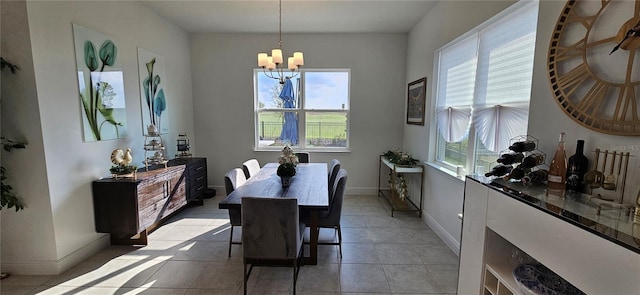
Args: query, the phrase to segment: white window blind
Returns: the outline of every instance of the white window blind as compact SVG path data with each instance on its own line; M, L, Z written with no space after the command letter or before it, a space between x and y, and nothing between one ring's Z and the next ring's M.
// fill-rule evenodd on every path
M529 100L530 98L537 18L537 1L529 1L487 26L480 28L462 40L453 42L440 50L439 57L438 84L436 110L438 130L446 142L458 142L468 137L470 126L475 128L476 136L488 150L496 152L507 149L511 137L526 134L527 128Z

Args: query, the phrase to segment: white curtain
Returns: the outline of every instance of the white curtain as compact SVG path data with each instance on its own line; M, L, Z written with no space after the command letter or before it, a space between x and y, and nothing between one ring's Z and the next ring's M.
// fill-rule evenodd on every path
M537 14L529 12L538 4L533 1L476 33L469 36L442 49L439 57L438 84L436 112L438 131L447 142L456 142L464 139L473 123L476 134L486 149L497 152L507 148L512 137L527 134L528 110L531 90Z
M436 114L438 130L446 142L457 142L463 140L468 134L469 129L471 125L471 118L477 62L477 33L458 42L447 49L440 52L438 79L438 88L436 106Z

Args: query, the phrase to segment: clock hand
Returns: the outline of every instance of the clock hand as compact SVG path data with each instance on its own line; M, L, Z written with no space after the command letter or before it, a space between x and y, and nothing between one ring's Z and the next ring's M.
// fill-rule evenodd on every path
M610 55L619 49L622 43L630 37L635 36L640 36L640 22L638 22L633 28L629 29L625 35L625 36L612 50L609 54Z

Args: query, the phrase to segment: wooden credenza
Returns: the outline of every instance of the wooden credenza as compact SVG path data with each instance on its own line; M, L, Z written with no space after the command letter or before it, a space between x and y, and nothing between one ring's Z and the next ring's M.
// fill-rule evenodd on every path
M188 203L187 194L187 180L186 165L179 165L143 172L138 172L137 179L120 179L116 180L111 178L100 179L93 182L93 194L96 231L102 233L111 233L111 244L147 244L147 232L159 225L160 221L184 206Z

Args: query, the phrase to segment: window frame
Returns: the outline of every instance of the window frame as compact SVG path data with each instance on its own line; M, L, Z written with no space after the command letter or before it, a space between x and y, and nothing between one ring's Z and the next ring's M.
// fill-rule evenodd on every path
M473 35L478 35L483 31L497 24L505 17L529 5L535 5L536 12L536 16L539 16L539 0L532 1L519 1L508 7L494 16L439 48L434 53L434 63L433 72L434 82L432 90L432 109L430 113L432 127L430 131L435 143L431 146L432 164L450 172L455 174L459 166L452 163L446 162L445 155L446 142L438 129L436 110L438 98L438 91L443 91L438 88L440 76L441 61L440 57L442 52L455 46ZM466 160L463 167L467 174L475 174L483 171L476 171L477 167L476 162L480 144L475 126L477 123L471 116L467 139ZM473 107L477 100L477 85L475 85L473 99L471 103ZM477 83L479 69L481 68L476 66L476 72L473 84ZM534 44L534 50L533 63L535 63L535 46L537 40ZM538 19L536 19L536 24L535 35L537 35L537 29ZM486 167L487 171L492 167ZM476 43L480 44L480 40ZM531 97L529 94L529 102Z
M292 147L297 151L312 152L350 152L350 118L351 96L351 69L347 68L310 69L300 69L299 74L294 79L300 78L299 91L298 89L299 97L295 98L299 105L297 109L280 108L259 109L258 86L258 74L264 73L262 68L255 68L253 72L254 86L254 151L280 151L283 146L260 146L259 118L261 113L290 112L295 112L298 116L298 144ZM318 73L320 72L342 72L347 73L348 77L347 82L347 101L344 109L324 109L306 108L305 83L306 81L304 77L307 73ZM346 125L345 135L346 139L346 147L308 147L306 141L306 126L308 113L345 113Z

